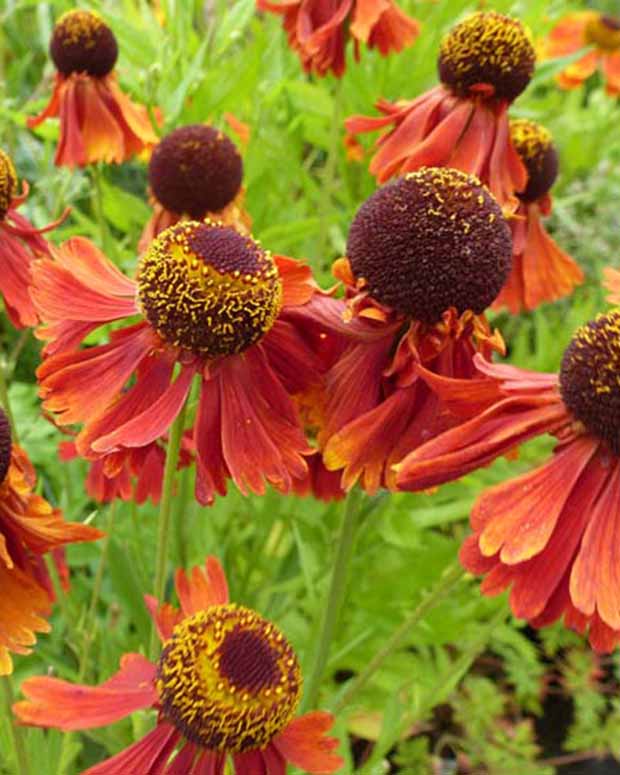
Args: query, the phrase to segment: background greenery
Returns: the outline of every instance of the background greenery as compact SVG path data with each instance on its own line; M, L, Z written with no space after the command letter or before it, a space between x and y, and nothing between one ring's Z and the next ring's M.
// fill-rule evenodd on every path
M252 135L244 156L247 202L256 235L269 249L309 260L323 285L330 283L329 266L344 250L348 226L358 206L376 188L366 163L347 162L342 144L341 119L352 113L372 114L376 98L411 98L435 84L435 54L441 34L478 4L464 0L401 0L400 5L424 23L416 46L388 60L364 49L358 65L348 52L348 69L342 81L305 76L288 48L278 17L256 14L254 0L160 0L111 0L78 5L100 10L118 37L120 56L117 68L123 88L139 101L162 108L166 131L187 123L209 121L226 129L223 114L228 111L251 126ZM552 773L560 763L610 754L620 759L620 704L616 692L620 671L617 657L596 658L580 638L557 625L536 634L510 618L505 598L483 599L471 577L421 622L406 644L338 715L337 728L347 760L343 772L429 772ZM605 307L599 283L603 265L616 265L620 238L620 140L618 103L605 95L597 78L573 93L560 92L552 82L558 64L544 64L510 113L542 122L553 132L562 160L550 229L586 270L587 281L571 299L518 318L494 317L509 345L509 359L523 367L555 371L574 328ZM244 498L233 491L207 510L191 500L191 473L185 473L175 502L177 531L171 553L176 565L193 565L216 553L228 573L232 599L250 606L277 622L291 639L307 669L313 655L341 506L276 495ZM345 611L337 631L321 696L321 707L336 708L344 682L362 668L452 562L467 531L467 514L479 490L529 467L549 451L548 439L526 445L518 461L502 461L430 496L380 496L364 519L356 544ZM146 649L150 627L141 596L152 587L157 508L117 504L110 543L70 548L73 587L54 609L52 635L41 637L33 655L16 659L15 684L28 675L49 672L71 679L103 680L116 670L121 653ZM72 217L51 236L56 242L78 233L102 242L89 171L58 169L52 163L58 128L50 121L33 133L24 128L26 116L38 112L48 100L53 70L46 51L54 19L76 4L62 1L0 0L0 142L33 190L23 211L40 226L72 206ZM16 363L10 391L23 444L39 470L42 491L73 520L91 519L104 528L111 514L90 501L83 490L84 466L78 461L61 465L57 456L58 433L41 417L34 380L39 345L13 330L3 316L0 328L5 356ZM115 726L78 735L26 731L33 773L74 773L129 744L154 723L153 713L140 713ZM128 273L134 271L138 236L149 215L144 159L103 170L105 249ZM499 0L479 5L520 16L540 36L566 11L583 7L580 3ZM0 718L0 771L14 773L6 717ZM90 607L98 567L103 572L100 598Z

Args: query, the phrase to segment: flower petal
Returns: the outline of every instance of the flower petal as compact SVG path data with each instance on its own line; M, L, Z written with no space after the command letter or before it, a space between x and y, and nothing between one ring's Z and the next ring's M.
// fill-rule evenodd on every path
M13 711L22 722L31 725L59 729L64 731L95 728L115 722L140 709L148 708L155 704L158 696L155 686L156 666L139 654L127 654L122 657L119 672L99 686L92 687L45 676L29 678L24 681L21 688L28 700L17 702L13 707Z
M206 558L205 570L197 566L192 568L190 580L183 569L178 569L175 576L175 586L184 616L189 616L213 606L227 604L229 600L227 580L222 566L215 557L210 556Z
M168 761L180 737L178 731L172 726L166 722L158 722L157 726L143 738L115 756L84 771L81 775L163 775Z
M331 714L320 711L314 711L292 720L282 732L273 739L272 744L287 761L306 772L319 774L335 772L343 766L344 762L341 757L333 753L334 749L340 744L336 738L325 737L325 733L332 727L334 719Z

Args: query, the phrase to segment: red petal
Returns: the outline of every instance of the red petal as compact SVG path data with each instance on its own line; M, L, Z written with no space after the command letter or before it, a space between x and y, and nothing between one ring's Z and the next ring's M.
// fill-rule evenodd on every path
M228 587L224 571L216 557L211 556L206 559L205 570L197 566L192 569L189 581L184 569L177 570L175 577L175 585L184 616L190 616L197 612L216 605L224 605L229 602Z
M157 726L143 738L115 756L84 771L81 775L163 775L168 761L180 737L176 729L166 722L158 722Z
M273 739L272 744L287 761L306 772L319 774L335 772L343 766L344 762L342 758L331 752L340 744L337 739L323 736L333 725L333 715L320 711L314 711L292 720L287 727L277 736Z
M243 753L233 753L234 771L238 775L267 775L267 768L259 750L253 750Z
M181 612L168 603L164 603L160 605L157 599L150 595L144 595L145 604L155 624L159 636L162 641L169 639L172 635L173 628L184 618Z
M39 320L31 298L29 288L32 279L31 268L34 256L25 249L18 238L14 237L3 225L0 220L0 260L2 264L2 271L0 275L0 293L3 297L7 313L15 327L28 327L36 325Z
M155 687L156 666L138 654L127 654L122 658L120 671L100 686L91 687L49 677L35 677L24 680L21 690L28 699L15 704L13 710L17 717L24 723L36 726L55 728L65 731L100 727L122 719L136 710L148 708L155 704L158 696Z

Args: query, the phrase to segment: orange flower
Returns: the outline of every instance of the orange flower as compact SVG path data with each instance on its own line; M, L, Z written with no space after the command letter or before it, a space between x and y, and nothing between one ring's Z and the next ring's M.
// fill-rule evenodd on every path
M74 9L62 15L55 25L50 44L50 54L57 69L52 99L40 115L28 119L28 126L34 128L50 117L60 117L60 136L55 158L56 165L83 166L101 161L120 163L157 142L157 138L151 126L146 109L133 103L120 89L113 71L118 52L116 38L110 29L95 12Z
M568 65L557 77L558 84L564 89L578 88L600 67L605 83L607 93L612 96L620 96L620 18L603 14L593 11L585 11L567 14L551 31L541 47L540 59L552 59L568 56L588 47L588 51L580 58Z
M291 49L297 52L305 71L323 76L331 70L338 78L345 72L345 47L350 36L354 39L354 58L359 61L361 42L371 48L378 48L382 55L386 56L392 51L397 52L412 44L418 36L420 27L418 22L405 14L392 0L282 0L276 3L269 0L257 0L257 9L284 15L283 23Z
M140 260L136 281L123 276L91 243L79 237L68 241L49 259L42 259L35 265L32 294L43 324L37 335L47 341L44 363L37 370L45 408L56 415L59 424L85 423L75 442L80 455L92 459L126 448L144 447L163 436L183 406L195 376L199 376L201 387L194 430L197 464L196 496L201 503L211 503L216 492L226 494L226 481L231 477L242 492L264 493L265 481L288 493L294 479L306 476L305 455L310 452L291 396L320 379L320 363L305 340L310 322L301 327L289 318L289 312L309 301L317 290L308 268L290 258L273 256L251 238L211 220L182 222L163 231ZM106 323L137 315L140 319L113 332L107 344L81 350L75 349L88 332Z
M51 584L45 564L40 560L45 553L50 552L63 564L57 550L69 543L95 540L103 535L98 530L84 525L65 522L60 510L52 508L46 500L33 492L37 476L25 452L12 442L10 428L6 415L0 409L0 590L0 676L12 673L12 662L9 652L24 654L30 653L30 648L36 641L35 632L49 632L50 627L43 617L48 614L52 600Z
M109 503L117 498L142 504L149 498L155 505L160 502L166 454L165 446L158 442L153 442L143 447L124 449L109 454L90 462L85 488L89 496L98 503ZM183 437L177 469L185 468L193 462L193 442L190 434L186 432ZM72 460L79 456L74 441L63 441L59 446L59 456L62 461Z
M146 250L154 238L162 231L170 226L187 219L201 220L210 217L249 233L251 219L243 207L243 191L241 187L243 168L241 157L236 147L227 136L210 126L203 124L180 127L167 135L156 147L150 159L148 172L150 189L154 199L154 211L142 234L138 247L139 252Z
M541 125L526 119L510 121L511 140L528 171L528 182L525 189L518 193L520 204L509 224L512 230L513 242L513 255L512 270L504 287L493 305L495 309L505 306L515 315L522 309L531 310L543 303L557 300L571 293L576 285L581 284L584 278L583 272L570 256L561 249L545 230L540 217L551 213L552 201L549 193L558 172L558 156L550 133Z
M317 711L294 718L301 694L302 678L297 656L280 630L253 610L229 602L227 582L219 561L209 556L204 569L195 566L188 577L182 569L176 572L175 584L181 610L147 596L146 601L164 646L156 665L139 654L124 654L119 672L100 686L90 687L48 677L28 678L21 686L27 700L16 703L13 710L22 723L66 731L101 727L122 719L136 710L154 708L158 715L156 727L141 740L109 759L88 769L83 775L114 775L137 772L141 775L201 773L223 775L229 755L235 773L270 773L284 775L288 762L308 773L334 773L344 762L334 751L339 741L326 736L334 721L329 713Z
M441 42L438 67L441 84L413 100L393 103L381 99L375 104L384 117L351 116L344 124L352 135L392 127L376 143L379 149L371 161L370 170L381 183L393 176L418 169L423 166L450 166L476 176L488 186L503 208L514 209L518 203L514 193L524 189L527 181L526 170L510 141L507 112L508 106L526 87L534 71L535 55L530 33L519 21L494 12L473 14L448 32Z
M365 490L372 494L380 487L395 488L395 476L390 468L412 449L455 422L418 374L422 365L438 374L469 376L475 373L471 358L478 349L489 355L493 349L503 351L501 336L492 333L482 313L500 289L510 268L511 236L498 204L477 180L455 169L424 168L378 190L361 206L350 228L346 258L336 262L335 273L343 281L347 295L347 308L343 322L341 302L327 297L317 297L308 304L308 309L324 327L349 341L344 353L326 375L326 400L319 439L327 469L343 469L342 486L348 490L358 479Z
M0 294L3 299L8 316L14 326L20 328L37 325L38 319L28 290L31 280L31 264L35 257L49 254L49 247L41 235L57 227L67 217L68 209L59 219L40 229L33 227L28 220L16 211L28 196L28 185L24 180L22 195L17 195L17 176L10 157L0 149L0 260L2 264L2 271L0 275Z
M620 270L609 267L605 267L603 271L605 279L603 283L604 287L610 292L606 299L613 304L620 304Z
M413 451L398 467L397 485L406 490L420 490L450 481L487 464L531 438L548 433L559 439L552 457L540 467L484 491L473 507L471 522L474 532L461 549L461 560L469 571L485 575L481 591L494 595L512 585L510 601L514 614L537 626L547 625L564 614L566 624L582 631L589 627L590 642L597 651L611 651L620 641L620 589L616 534L620 520L620 389L616 378L620 367L620 309L598 317L578 329L564 355L560 374L540 374L505 365L491 365L477 355L475 364L482 376L472 379L448 379L426 374L433 387L456 413L471 418Z

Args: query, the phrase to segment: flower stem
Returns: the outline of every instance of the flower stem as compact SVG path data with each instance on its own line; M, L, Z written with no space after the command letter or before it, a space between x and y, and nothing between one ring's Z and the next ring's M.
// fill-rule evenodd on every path
M8 724L12 744L17 768L16 775L29 775L30 771L24 737L24 731L22 727L17 724L12 714L12 707L14 700L12 685L10 676L4 676L0 681L2 685L5 700Z
M159 515L154 590L154 595L159 602L163 602L165 588L170 532L172 493L179 455L186 414L187 403L186 401L170 429L168 445L165 464ZM153 626L149 651L153 658L157 650L157 632L154 624Z
M102 170L100 164L93 164L90 168L93 185L92 202L97 223L99 228L102 250L107 253L110 245L109 233L104 214L103 200Z
M443 573L438 583L401 624L384 645L369 662L363 671L350 681L333 706L333 712L338 712L348 705L353 697L365 686L370 679L390 656L403 645L410 633L419 623L424 616L446 597L456 587L466 573L457 561Z
M316 708L321 681L327 662L331 643L340 615L345 596L348 566L352 552L356 530L360 513L360 505L362 494L359 488L354 488L349 493L344 504L344 514L336 549L336 554L333 567L328 594L324 609L317 648L304 695L303 709Z

